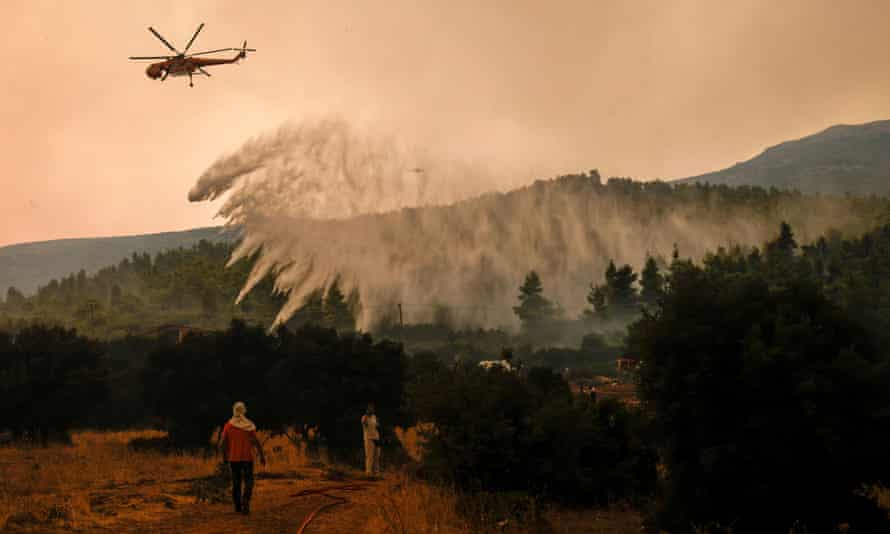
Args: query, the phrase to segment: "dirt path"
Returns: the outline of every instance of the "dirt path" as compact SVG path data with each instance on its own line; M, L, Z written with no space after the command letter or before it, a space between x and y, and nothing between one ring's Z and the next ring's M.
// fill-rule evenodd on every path
M149 481L143 484L132 484L88 493L91 511L87 516L66 524L22 525L12 532L68 532L209 534L214 533L295 533L311 513L326 504L337 503L318 512L305 529L303 534L361 532L374 510L374 491L383 481L375 482L348 480L335 482L324 480L319 470L295 473L292 478L257 479L249 517L234 513L231 503L221 504L196 503L194 497L188 494L188 482L172 482L168 483ZM348 489L338 489L346 484Z

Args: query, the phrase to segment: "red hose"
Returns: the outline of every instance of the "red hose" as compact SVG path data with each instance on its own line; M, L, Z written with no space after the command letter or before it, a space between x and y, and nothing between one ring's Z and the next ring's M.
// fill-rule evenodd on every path
M297 530L297 534L303 534L305 530L315 517L324 510L331 507L349 502L346 498L328 494L329 491L359 491L366 488L370 484L345 484L341 485L336 485L304 490L290 496L296 498L311 495L321 495L334 500L334 502L329 502L318 507L309 514Z

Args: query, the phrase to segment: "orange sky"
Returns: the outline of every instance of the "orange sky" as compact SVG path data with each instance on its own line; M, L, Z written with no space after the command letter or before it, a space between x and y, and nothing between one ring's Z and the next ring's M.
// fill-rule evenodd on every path
M548 174L598 168L605 174L647 179L684 177L727 166L777 142L815 132L830 125L890 118L890 1L870 1L564 1L560 2L379 0L375 1L63 1L7 0L0 3L0 20L4 20L0 147L5 168L0 181L0 244L57 238L167 231L213 224L214 205L187 203L187 191L212 160L255 134L306 114L332 113L387 121L412 139L494 162L527 165ZM194 46L201 49L234 46L244 39L260 50L240 66L216 67L213 79L197 79L194 90L181 78L155 83L144 76L145 64L126 61L127 55L156 55L165 50L145 29L151 24L176 45L182 47L200 21L208 24Z

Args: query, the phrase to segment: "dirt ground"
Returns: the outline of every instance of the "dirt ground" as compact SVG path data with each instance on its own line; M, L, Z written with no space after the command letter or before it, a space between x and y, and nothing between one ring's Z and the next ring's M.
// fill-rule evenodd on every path
M323 505L337 502L332 498L318 494L299 497L294 496L301 490L321 488L339 484L323 480L321 469L305 469L292 477L274 478L260 478L256 481L251 513L248 517L234 512L231 503L218 504L198 503L194 496L188 494L189 482L148 482L131 486L90 492L90 504L97 517L91 522L80 520L75 528L63 524L45 532L56 530L60 532L217 533L248 532L263 533L296 532L310 514ZM347 502L320 512L304 531L308 534L326 532L360 532L373 513L373 485L378 483L368 483L368 488L359 492L331 490L328 495L347 497Z
M328 533L436 532L446 534L480 531L456 514L454 494L410 479L394 471L374 480L348 469L332 468L309 460L287 442L267 441L268 467L258 467L250 517L234 513L226 488L216 485L208 502L199 500L196 485L204 484L217 466L216 458L136 452L125 446L132 437L151 437L152 433L121 432L75 434L73 446L54 446L47 449L0 447L0 531L15 533L256 533L297 533L313 512L317 513L303 531L307 534ZM505 523L497 532L523 532L620 534L640 532L640 519L634 511L617 510L547 511L547 529L530 529L516 521Z

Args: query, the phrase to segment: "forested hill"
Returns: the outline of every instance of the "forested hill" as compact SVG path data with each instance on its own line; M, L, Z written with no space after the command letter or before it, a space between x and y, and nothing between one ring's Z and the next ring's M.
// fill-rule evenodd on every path
M809 243L824 235L835 239L862 235L890 216L890 198L819 197L761 188L650 183L614 178L603 184L596 172L542 181L511 193L487 195L450 206L406 210L345 221L314 221L301 235L339 236L338 258L345 263L352 250L360 251L366 265L389 265L392 249L412 258L415 280L424 281L426 290L449 288L465 302L441 300L426 308L412 303L404 319L414 323L437 321L441 315L458 328L492 325L485 318L504 317L495 327L516 319L516 290L532 269L540 276L543 293L566 320L577 318L590 301L590 287L601 283L610 261L639 270L652 257L663 266L672 249L697 259L722 245L757 246L772 237L783 221L790 224L800 242ZM288 297L273 293L273 281L266 277L241 303L234 303L257 257L241 259L226 269L234 243L204 241L154 254L141 253L110 263L90 276L68 257L64 275L41 280L37 293L29 298L18 288L9 286L0 298L0 327L30 321L70 326L92 337L109 338L150 331L173 323L205 329L223 329L234 317L269 326ZM360 288L358 293L334 294L329 290L305 305L306 315L335 325L355 322L356 310L383 310L388 303L366 298L374 293ZM361 315L362 328L389 320L384 311L376 316ZM372 280L384 278L384 273L366 268L355 270L357 276ZM308 257L320 249L312 247L300 249ZM394 283L411 284L411 277L399 277Z
M805 193L818 193L867 195L871 194L890 195L890 119L858 125L836 125L816 134L768 148L758 156L725 169L677 181L733 185L750 185L768 188L795 189Z
M0 247L0 288L15 287L26 295L34 293L40 285L46 285L49 281L83 270L89 275L104 267L115 264L135 253L153 255L161 251L191 246L202 240L215 241L232 241L235 235L231 232L222 232L222 227L208 227L182 231L140 235L100 238L66 239L18 244Z

